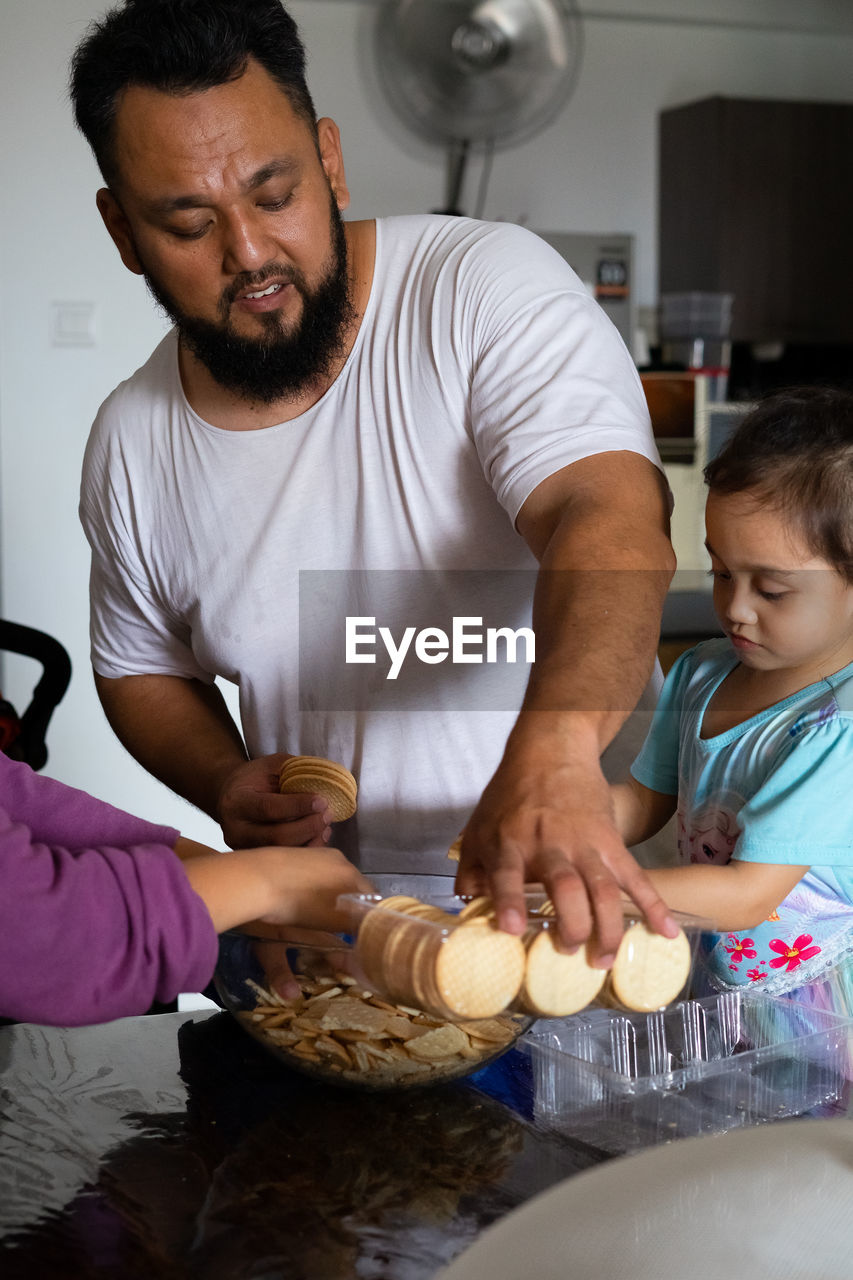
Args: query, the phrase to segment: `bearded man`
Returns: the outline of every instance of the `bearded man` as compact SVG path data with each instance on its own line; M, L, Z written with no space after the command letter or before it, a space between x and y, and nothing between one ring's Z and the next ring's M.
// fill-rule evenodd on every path
M113 728L143 766L220 822L229 844L322 844L332 835L322 798L278 795L275 778L285 753L327 755L351 767L360 783L359 813L334 839L370 876L447 876L446 848L464 826L458 888L492 892L502 928L522 931L525 881L544 882L555 901L563 940L573 946L593 935L599 963L607 964L621 936L621 891L633 896L654 928L672 933L668 911L616 833L601 761L653 673L662 602L674 565L668 534L667 496L639 379L616 332L571 270L542 240L518 227L430 215L341 222L349 200L338 127L316 114L304 79L304 52L294 24L278 0L127 0L91 29L74 55L72 93L78 123L92 146L106 183L97 206L127 268L143 277L175 326L141 369L103 404L87 447L80 512L92 550L92 655L99 693ZM499 693L470 696L469 686L485 669L469 651L448 662L424 611L437 585L460 584L463 615L486 611L470 584L500 581L508 631L529 622L537 647L528 672L509 659ZM417 635L420 681L392 683L374 664L359 694L346 685L343 624L323 625L317 600L386 636ZM217 677L239 686L241 731L234 723L214 682Z

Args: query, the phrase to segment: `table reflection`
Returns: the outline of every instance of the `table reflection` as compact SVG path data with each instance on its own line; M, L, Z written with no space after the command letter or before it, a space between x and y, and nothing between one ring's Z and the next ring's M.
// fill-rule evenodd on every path
M217 1013L128 1019L102 1027L66 1030L16 1026L0 1031L0 1271L5 1280L51 1277L181 1278L196 1280L346 1280L350 1277L426 1280L467 1246L490 1223L539 1191L598 1160L600 1154L539 1131L529 1117L530 1085L526 1059L513 1053L478 1078L480 1088L463 1083L397 1093L371 1094L330 1087L291 1073L242 1032L230 1015Z

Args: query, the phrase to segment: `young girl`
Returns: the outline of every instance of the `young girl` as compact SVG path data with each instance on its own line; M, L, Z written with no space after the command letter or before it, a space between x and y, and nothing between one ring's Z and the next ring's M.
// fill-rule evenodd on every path
M714 606L726 637L703 642L680 657L668 675L645 745L632 767L630 780L612 788L619 829L627 845L649 838L677 811L680 866L651 871L651 878L670 907L711 918L718 932L706 937L708 974L717 989L739 986L831 1006L853 1015L853 457L853 394L832 389L806 388L770 396L745 418L721 454L707 466L706 544L712 563Z

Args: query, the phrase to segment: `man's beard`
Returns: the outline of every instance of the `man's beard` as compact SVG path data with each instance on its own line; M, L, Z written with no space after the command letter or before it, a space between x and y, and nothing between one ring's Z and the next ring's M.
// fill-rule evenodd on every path
M346 331L354 316L348 283L346 235L340 213L333 198L330 203L331 255L322 279L312 289L298 268L270 262L260 272L239 274L224 293L220 301L221 323L215 323L185 313L163 285L145 269L144 277L151 294L177 327L182 341L221 387L255 402L270 404L278 400L294 399L329 374L337 359L346 352ZM248 289L261 290L274 278L291 282L302 297L302 313L290 333L283 332L279 313L262 313L259 317L267 332L252 339L235 333L230 322L230 307L237 295Z

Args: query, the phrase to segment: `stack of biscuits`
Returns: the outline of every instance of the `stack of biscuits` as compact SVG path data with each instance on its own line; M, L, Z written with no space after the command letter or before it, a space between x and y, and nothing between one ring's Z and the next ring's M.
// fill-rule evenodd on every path
M567 954L554 943L554 909L549 900L532 913L530 925L521 939L498 930L491 899L476 898L455 915L412 897L399 895L381 900L362 919L355 949L367 982L390 997L447 1018L488 1018L508 1008L536 1017L564 1017L580 1011L593 1001L645 1012L663 1007L679 995L689 975L692 949L682 929L674 940L653 933L641 922L632 923L626 930L610 971L591 965L588 945Z
M516 997L524 977L525 953L521 939L498 930L491 918L480 916L451 915L411 897L400 895L384 899L361 920L355 951L366 979L391 998L450 1019L488 1019L505 1010Z
M332 821L339 822L350 818L356 811L357 785L353 774L342 765L324 758L309 756L291 756L282 765L279 776L279 789L281 793L318 794L326 800L332 815Z

